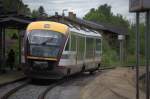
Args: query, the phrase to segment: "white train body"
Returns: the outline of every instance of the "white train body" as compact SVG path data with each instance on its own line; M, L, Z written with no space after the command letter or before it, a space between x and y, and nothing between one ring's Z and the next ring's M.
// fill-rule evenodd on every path
M27 30L27 36L25 42L26 42L25 47L25 54L26 66L24 67L25 73L28 77L34 78L51 79L56 79L73 74L79 72L89 71L92 72L98 69L101 63L102 49L102 38L101 33L95 31L91 31L87 29L79 29L74 27L70 25L68 26L53 22L49 22L45 21L47 22L36 22L30 24ZM52 46L56 44L51 44L51 42L56 42L60 41L60 39L63 41L59 42L59 47L55 46L56 48ZM58 38L56 34L60 35L61 31L62 32L62 36L58 36L62 38L60 38ZM47 26L45 27L43 29L43 26ZM49 34L47 33L50 32Z

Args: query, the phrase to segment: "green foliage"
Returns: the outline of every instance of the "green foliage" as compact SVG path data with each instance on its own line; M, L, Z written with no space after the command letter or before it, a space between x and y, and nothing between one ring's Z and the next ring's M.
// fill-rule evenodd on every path
M108 23L114 25L112 24L116 25L121 26L119 25L127 27L129 26L129 24L128 20L124 19L122 15L120 14L114 15L111 11L111 6L110 6L106 4L99 6L98 9L96 9L92 8L85 16L84 19L96 22L104 23Z
M2 2L3 10L3 11L5 14L10 13L22 14L23 15L35 18L39 18L48 17L48 16L45 11L43 7L44 6L40 6L37 10L33 10L32 13L29 7L28 9L28 5L26 5L21 1L23 0L0 0Z
M33 18L37 18L39 16L39 12L37 10L33 10L31 15Z
M16 41L16 43L15 43L8 48L6 48L6 55L8 55L8 52L11 50L9 49L13 49L15 52L16 63L18 63L19 59L19 40L17 39L15 39ZM15 37L16 38L17 37L18 38L19 34L18 36L18 31L15 29L6 29L6 37L9 38Z
M103 49L102 62L102 66L115 66L119 65L119 60L118 62L119 58L116 51L110 47L107 41L103 39L102 43L103 41L103 47L102 51Z
M20 0L2 0L2 4L3 8L4 11L2 12L7 13L13 12L26 15L29 16L30 16L31 12L27 5L23 4L24 3Z
M14 33L11 38L12 39L18 39L18 35L15 33Z
M43 7L44 6L40 6L37 10L33 10L31 16L34 18L41 18L48 17L48 16L45 11Z
M136 55L135 57L136 53L136 39L135 35L136 37L135 30L135 25L132 25L129 29L129 37L127 50L128 54L127 61L128 64L132 65L136 63ZM140 64L143 65L145 61L144 57L145 55L144 56L145 52L145 47L144 49L145 45L145 33L144 35L145 31L145 26L142 22L139 27L140 27L140 33L139 31L140 35Z

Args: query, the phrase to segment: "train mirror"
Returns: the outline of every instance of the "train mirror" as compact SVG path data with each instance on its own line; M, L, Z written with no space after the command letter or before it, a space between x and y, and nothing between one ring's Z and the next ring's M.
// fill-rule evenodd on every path
M145 11L150 10L150 0L130 0L129 3L129 11L132 12L141 12Z

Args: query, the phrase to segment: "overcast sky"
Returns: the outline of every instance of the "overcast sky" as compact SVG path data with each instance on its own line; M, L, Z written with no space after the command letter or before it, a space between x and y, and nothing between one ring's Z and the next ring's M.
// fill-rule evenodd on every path
M29 6L32 10L35 9L37 9L41 4L44 7L46 12L50 15L54 15L54 14L56 11L60 13L58 14L61 14L63 9L68 9L68 11L73 11L78 15L76 16L81 18L92 8L96 8L100 5L107 3L107 4L112 6L112 12L115 14L119 13L123 15L125 17L130 20L133 18L133 14L129 14L129 10L128 6L129 4L129 0L23 0L24 3L29 5ZM67 11L66 12L67 14Z

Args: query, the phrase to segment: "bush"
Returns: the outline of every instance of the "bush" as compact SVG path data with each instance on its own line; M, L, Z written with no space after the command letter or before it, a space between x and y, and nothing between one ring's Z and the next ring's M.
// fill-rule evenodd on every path
M119 58L116 51L110 47L110 46L106 40L103 40L103 47L102 51L103 49L102 62L102 66L115 66L119 65Z

